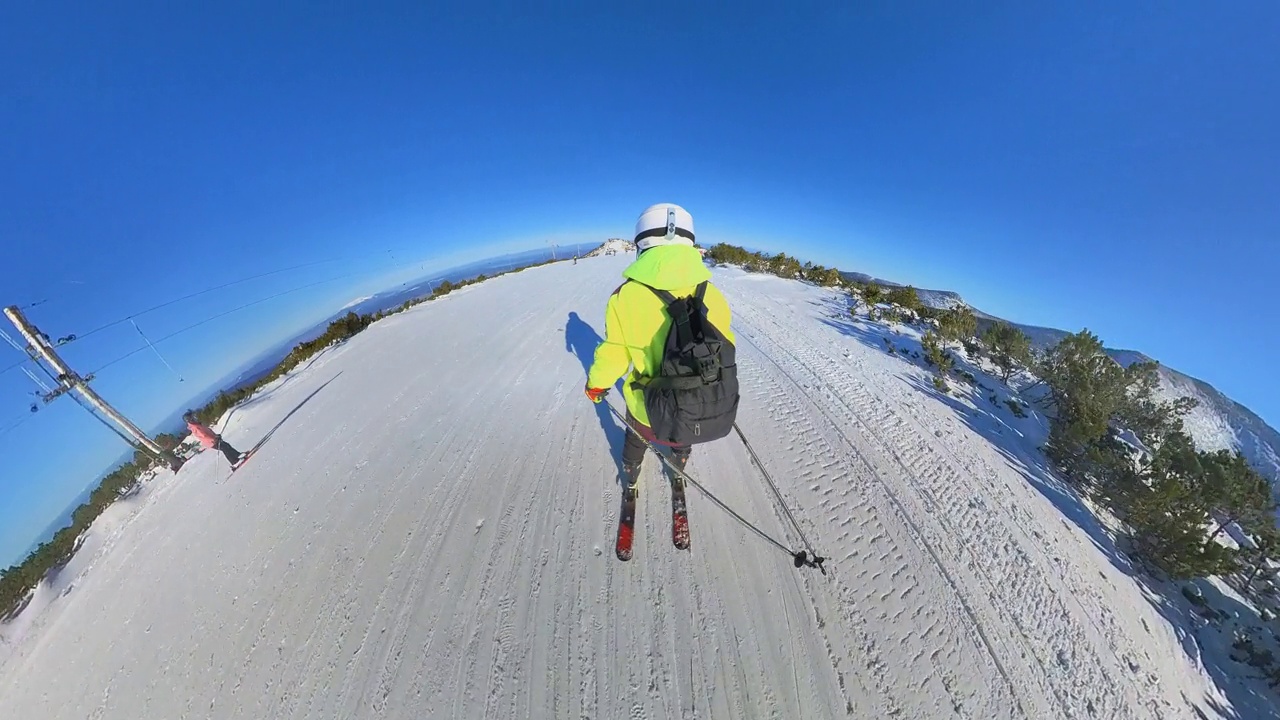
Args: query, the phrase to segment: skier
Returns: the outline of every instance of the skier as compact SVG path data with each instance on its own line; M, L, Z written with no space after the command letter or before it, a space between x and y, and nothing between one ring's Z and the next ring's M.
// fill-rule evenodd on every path
M189 411L182 416L191 434L206 448L220 450L234 469L238 467L241 462L246 459L245 454L238 451L213 430L201 424L196 420L193 412Z
M670 448L672 462L683 472L691 452L690 443L716 439L730 432L738 400L736 373L729 307L721 292L708 282L711 275L694 243L693 217L677 204L656 204L645 210L638 219L635 231L637 259L622 274L627 280L613 292L606 307L606 337L596 350L584 392L597 404L620 377L631 371L622 391L627 408L627 421L634 433L628 433L623 452L623 485L634 494L647 442ZM672 375L673 355L667 332L674 332L671 312L678 305L693 308L700 318L709 324L707 339L717 343L718 363L714 380L674 385L662 375ZM697 422L690 423L686 410L672 408L667 401L697 406ZM696 379L696 369L688 374L679 380ZM697 395L689 404L686 392Z

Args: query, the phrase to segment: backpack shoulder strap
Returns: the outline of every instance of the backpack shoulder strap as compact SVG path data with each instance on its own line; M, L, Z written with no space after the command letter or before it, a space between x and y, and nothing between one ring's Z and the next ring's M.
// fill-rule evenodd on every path
M647 288L663 301L668 306L677 300L670 292L653 287L635 280L631 280L630 282L635 282L640 285Z
M708 285L708 281L702 281L697 287L695 294L696 299L700 302L704 301Z

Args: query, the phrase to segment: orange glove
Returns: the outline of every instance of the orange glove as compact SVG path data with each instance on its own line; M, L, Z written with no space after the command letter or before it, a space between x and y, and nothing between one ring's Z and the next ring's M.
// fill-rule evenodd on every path
M592 388L588 386L585 389L585 393L590 400L594 403L600 403L608 392L608 388Z

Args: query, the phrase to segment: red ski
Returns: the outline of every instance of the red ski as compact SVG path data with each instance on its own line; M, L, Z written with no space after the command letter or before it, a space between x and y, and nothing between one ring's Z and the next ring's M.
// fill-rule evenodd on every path
M634 533L634 525L638 491L637 487L633 486L622 490L622 498L616 544L616 555L620 561L629 561L632 556L632 545Z
M677 549L686 550L690 548L690 535L688 521L685 485L683 478L676 476L671 480L673 512L672 535L673 544Z
M251 450L244 454L238 462L232 466L231 472L234 473L245 465L252 457L256 451L256 450Z

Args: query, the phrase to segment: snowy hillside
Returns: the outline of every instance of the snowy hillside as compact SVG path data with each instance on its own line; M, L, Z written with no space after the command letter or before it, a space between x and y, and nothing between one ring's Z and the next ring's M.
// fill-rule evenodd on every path
M633 254L636 250L634 243L621 239L614 238L608 240L595 249L583 256L587 258L617 255L622 255Z
M1181 397L1193 397L1200 405L1185 418L1186 429L1199 448L1205 450L1232 449L1241 453L1253 466L1272 481L1280 498L1280 433L1249 409L1226 396L1208 383L1161 364L1159 370L1162 397L1168 402ZM1042 351L1053 346L1069 334L1066 330L1010 322L1029 337L1034 348ZM917 290L921 300L927 306L942 309L965 303L960 295L949 291ZM1108 354L1123 365L1152 359L1137 351L1108 349ZM981 333L990 323L1008 321L975 309Z
M975 309L975 314L978 319L980 333L991 323L1000 322L1007 322L1024 333L1029 338L1033 348L1040 351L1047 349L1058 343L1070 333L1059 329L1036 326L1013 322L985 313Z
M728 268L713 271L733 309L743 393L739 422L815 547L828 556L829 576L802 569L690 490L691 551L677 551L670 542L670 488L650 456L642 473L635 559L621 564L611 553L619 499L616 462L624 434L607 410L582 397L585 370L602 331L604 306L631 254L533 268L470 286L382 321L272 385L229 416L226 437L244 448L278 428L249 464L232 476L220 454L205 452L98 520L80 554L12 625L0 626L0 718L774 718L1175 719L1276 717L1272 696L1258 681L1236 679L1222 642L1176 598L1160 597L1140 581L1092 515L1038 460L1043 418L1017 418L980 395L940 396L917 361L885 351L885 339L909 354L919 338L851 318L839 292ZM725 439L696 449L688 471L743 515L792 546L782 515L740 441Z
M1280 498L1280 434L1249 409L1229 398L1209 384L1162 365L1159 370L1160 380L1159 394L1168 402L1181 397L1191 397L1199 403L1184 419L1185 428L1201 449L1210 451L1225 449L1237 450L1256 468L1272 480L1276 493ZM1130 351L1108 350L1112 358L1126 366L1134 362L1151 360L1146 355Z
M1162 366L1161 371L1161 390L1166 398L1193 397L1199 401L1199 406L1190 413L1185 420L1186 427L1199 446L1211 450L1228 448L1238 450L1250 463L1275 481L1276 492L1280 496L1280 434L1249 409L1230 399L1207 383Z
M1273 481L1276 493L1280 498L1280 433L1246 407L1232 400L1208 383L1189 376L1161 364L1158 371L1160 379L1159 395L1167 402L1182 397L1192 397L1199 405L1184 418L1185 429L1200 449L1209 451L1227 449L1238 451L1251 465ZM1051 346L1066 336L1066 332L1049 328L1018 325L1031 338L1034 348L1043 349ZM1142 353L1128 350L1108 349L1108 355L1123 365L1152 360Z
M921 302L927 307L939 309L949 309L958 305L966 305L958 293L951 291L936 290L917 288L917 294ZM852 272L841 272L841 277L861 283L875 283L885 288L903 287L902 284L874 277L864 273Z

